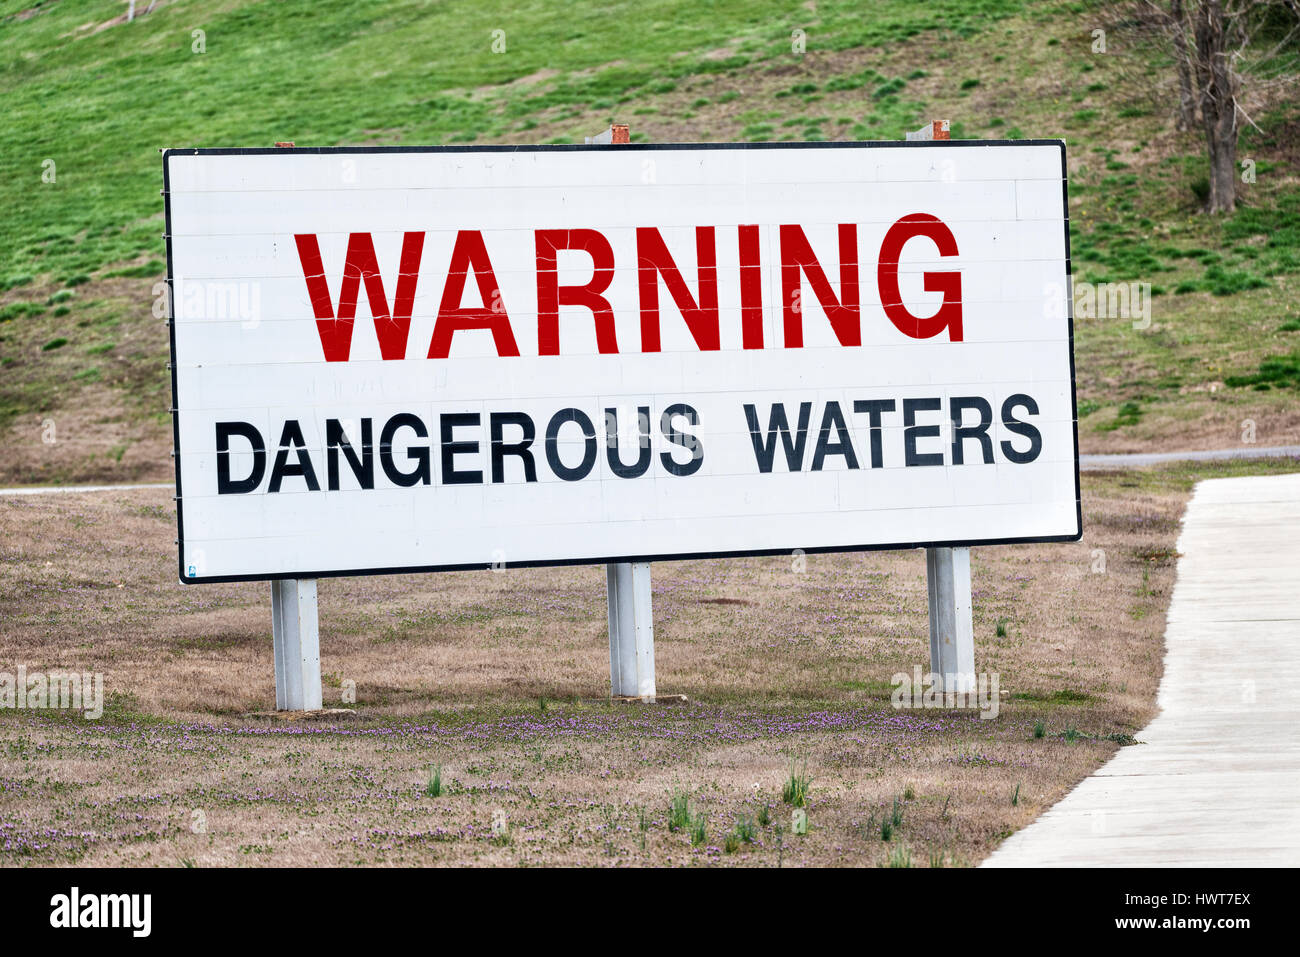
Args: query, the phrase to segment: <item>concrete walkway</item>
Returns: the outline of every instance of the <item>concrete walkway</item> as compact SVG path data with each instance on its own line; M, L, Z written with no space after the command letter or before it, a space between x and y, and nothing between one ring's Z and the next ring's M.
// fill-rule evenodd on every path
M22 485L15 489L0 489L0 495L36 495L71 494L79 492L128 492L132 489L171 489L176 487L170 482L153 482L148 485Z
M1149 466L1168 462L1189 461L1231 460L1281 457L1300 458L1300 446L1287 446L1257 447L1243 446L1235 448L1198 451L1181 451L1161 453L1105 454L1086 454L1080 456L1080 469L1085 471Z
M1143 744L1127 747L1027 828L1012 836L985 862L985 866L1295 866L1300 860L1300 605L1300 474L1201 481L1183 519L1176 584L1168 614L1165 670L1158 694L1159 716L1136 737Z
M149 484L83 486L32 486L5 488L0 488L0 496L33 495L39 494L80 493L112 491L121 491L139 489L174 488L173 483L153 483Z
M1143 467L1167 462L1245 459L1276 457L1300 458L1300 446L1244 447L1199 451L1184 451L1164 453L1104 454L1080 455L1080 467L1083 471ZM173 487L172 483L153 483L149 484L80 486L32 486L0 488L0 496L115 491Z

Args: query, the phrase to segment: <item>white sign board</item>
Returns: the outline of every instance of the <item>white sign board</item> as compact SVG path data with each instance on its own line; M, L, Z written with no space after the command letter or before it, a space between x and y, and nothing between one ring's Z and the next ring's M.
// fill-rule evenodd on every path
M164 153L181 577L188 582L730 555L1078 539L1080 527L1063 143L1052 141L510 148L174 150Z

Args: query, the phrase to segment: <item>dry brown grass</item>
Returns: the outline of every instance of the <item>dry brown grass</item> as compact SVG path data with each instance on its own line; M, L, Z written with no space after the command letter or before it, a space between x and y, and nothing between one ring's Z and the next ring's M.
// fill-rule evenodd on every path
M163 491L0 498L0 670L102 670L110 708L97 724L54 712L0 712L0 863L299 864L311 863L880 864L904 846L914 863L974 864L1097 766L1150 718L1161 665L1163 619L1174 572L1174 543L1187 483L1115 474L1085 475L1085 539L1077 544L982 548L973 553L977 668L998 673L1005 696L995 721L956 711L896 711L889 704L891 674L927 664L924 564L917 551L809 557L803 574L785 557L655 564L654 568L659 689L690 696L685 706L609 706L603 570L583 567L321 581L320 591L326 706L338 705L343 681L357 683L356 719L296 725L245 716L274 703L266 584L183 586L175 582L173 505ZM780 788L795 759L813 776L806 836L793 836ZM705 847L666 827L670 794L676 787L692 792L692 809L708 817ZM756 815L768 803L773 821L733 855L720 849L737 816ZM422 790L433 766L441 764L448 793L430 798ZM879 830L897 798L904 821L888 843ZM510 822L510 842L491 840L496 809ZM1093 573L1098 548L1106 552L1106 573ZM195 810L204 813L205 831L192 831Z
M166 324L153 316L153 285L162 278L95 278L75 288L73 299L50 307L48 298L60 290L58 284L44 281L0 293L0 307L25 302L44 308L43 314L3 324L4 359L0 390L0 485L160 482L173 480L171 457L170 382L166 369L168 349ZM67 344L49 351L42 347L60 337ZM9 416L10 408L26 410Z

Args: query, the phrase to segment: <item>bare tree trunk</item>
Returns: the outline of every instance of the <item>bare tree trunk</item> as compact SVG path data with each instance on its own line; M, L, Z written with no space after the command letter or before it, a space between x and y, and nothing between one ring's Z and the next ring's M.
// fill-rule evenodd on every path
M1196 126L1196 112L1195 99L1193 91L1191 58L1187 40L1186 23L1183 0L1171 0L1169 14L1178 75L1180 99L1176 126L1180 130L1190 130Z
M1207 211L1211 213L1235 211L1235 197L1238 129L1236 109L1237 78L1228 54L1227 26L1224 18L1221 0L1202 0L1195 14L1195 34L1197 53L1197 69L1202 119L1206 135L1210 162L1210 189Z

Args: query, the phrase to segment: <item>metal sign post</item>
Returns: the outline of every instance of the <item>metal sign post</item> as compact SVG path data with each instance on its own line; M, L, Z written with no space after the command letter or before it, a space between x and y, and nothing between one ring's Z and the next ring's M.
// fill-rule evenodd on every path
M926 548L931 673L941 676L944 693L974 691L975 681L970 563L970 549L966 547L951 548ZM950 120L937 120L905 135L907 140L948 140L950 136Z
M612 563L607 565L607 599L610 654L611 693L612 697L639 697L645 700L654 700L656 693L650 564L646 562L632 563ZM595 136L585 138L586 145L622 145L630 142L629 126L616 123Z
M276 695L276 710L301 711L321 710L323 704L319 643L317 583L314 579L272 581L272 608Z
M656 695L650 562L612 563L607 565L607 596L610 654L611 694L616 697L639 697L652 700Z
M975 683L972 606L969 547L926 549L931 672L942 677L944 693L973 691Z
M277 710L298 711L320 710L323 706L319 643L319 622L317 596L317 581L313 579L272 580L272 607L273 645ZM275 144L279 148L293 148L293 141L282 141Z

